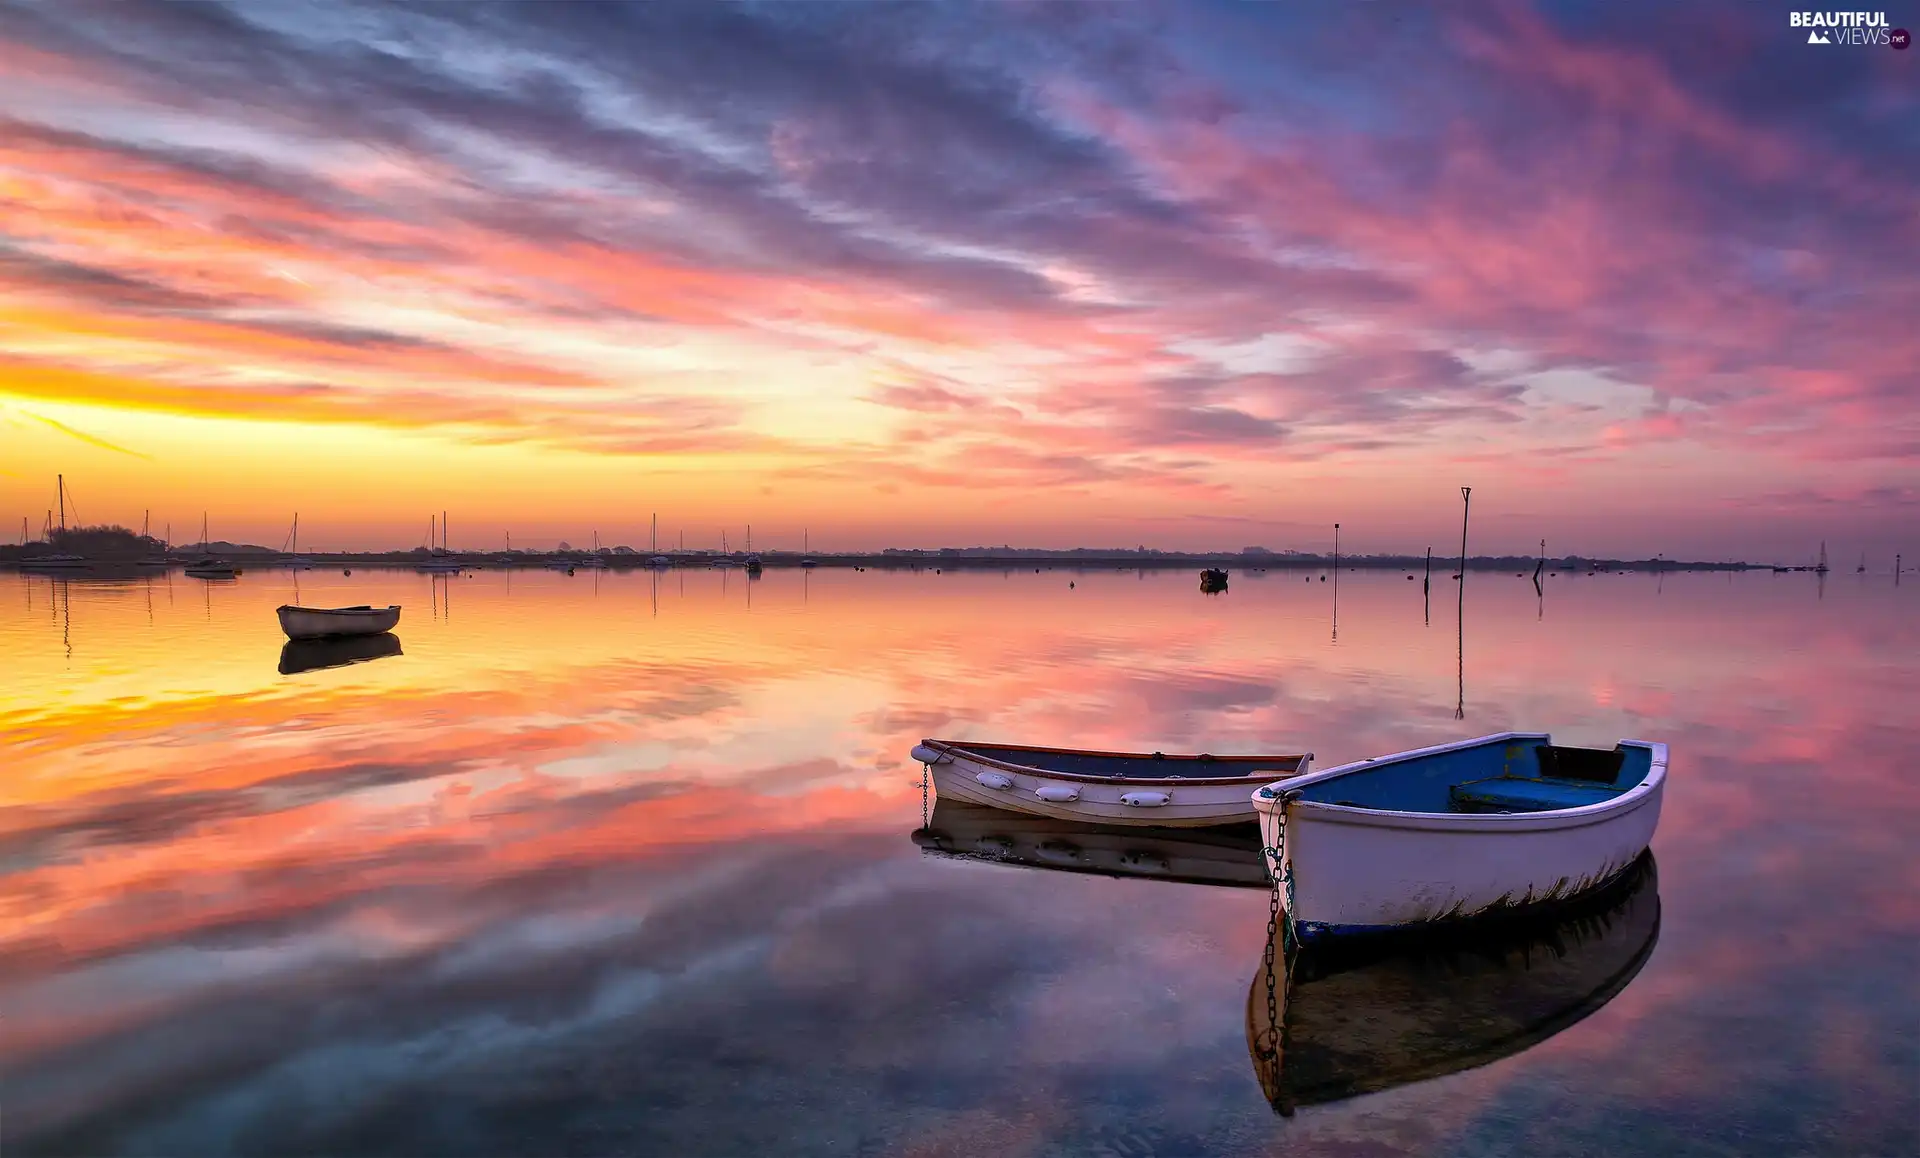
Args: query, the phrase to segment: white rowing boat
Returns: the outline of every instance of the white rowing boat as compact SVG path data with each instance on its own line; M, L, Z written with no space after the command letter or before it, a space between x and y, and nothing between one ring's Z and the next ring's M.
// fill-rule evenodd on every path
M318 639L343 636L368 636L388 632L397 624L401 609L399 605L377 608L365 605L341 608L306 608L283 604L277 610L280 626L290 639Z
M1287 913L1300 939L1425 925L1565 900L1608 883L1648 848L1658 820L1667 766L1667 746L1629 739L1608 750L1555 746L1547 734L1512 732L1357 762L1262 787L1252 798L1260 819L1269 871L1284 894Z
M927 739L912 750L913 758L928 766L938 796L983 806L1080 822L1163 827L1185 827L1229 824L1256 819L1249 793L1251 784L1302 774L1310 765L1312 754L1235 756L1125 753Z

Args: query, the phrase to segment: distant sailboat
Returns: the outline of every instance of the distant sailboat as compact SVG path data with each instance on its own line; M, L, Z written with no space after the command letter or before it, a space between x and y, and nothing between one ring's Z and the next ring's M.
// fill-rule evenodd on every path
M670 567L672 561L667 557L658 553L657 540L657 514L653 514L650 535L650 547L651 557L648 564L650 568L661 569Z
M745 568L749 575L758 574L762 569L761 557L752 551L751 542L751 529L750 524L747 529Z
M1825 574L1830 570L1827 557L1827 549L1824 540L1821 545L1819 561L1813 570L1817 573Z
M290 553L284 562L291 570L311 570L314 565L312 560L300 556L298 552L298 516L296 511L293 518L293 522L289 537Z
M605 558L602 554L597 530L592 533L593 545L591 554L586 559L579 562L577 566L590 569L606 569L608 565Z
M803 534L803 558L799 565L804 568L813 568L817 566L817 561L810 554L810 530L805 530Z
M22 560L21 567L26 570L43 571L67 571L88 569L91 564L82 556L70 553L53 553ZM64 490L64 475L57 475L57 484L59 515L59 524L57 533L54 529L50 511L47 532L50 545L57 545L66 538Z
M200 558L187 565L184 571L187 576L206 579L234 579L239 573L230 561L213 555L210 550L210 540L206 512L203 511L203 525Z
M1856 574L1863 574L1867 571L1864 550L1861 555L1860 562L1856 569Z
M446 546L447 520L443 511L438 523L438 531L439 541L435 543L435 526L434 517L430 515L429 542L429 558L417 567L419 571L432 574L447 574L456 573L463 569L463 565L458 561L450 557L451 553Z
M144 567L167 567L170 562L166 556L166 546L163 544L157 553L151 551L136 562L136 566ZM150 510L143 514L143 526L141 536L143 542L150 544L154 543L150 534Z

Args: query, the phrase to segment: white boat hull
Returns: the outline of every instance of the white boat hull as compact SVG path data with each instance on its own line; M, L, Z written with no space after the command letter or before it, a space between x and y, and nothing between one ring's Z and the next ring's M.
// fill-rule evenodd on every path
M1257 817L1250 797L1255 788L1274 779L1270 770L1210 783L1178 779L1132 779L1111 781L1010 769L1003 765L970 759L960 751L939 751L917 745L912 755L930 766L934 788L941 799L1069 821L1138 827L1195 827L1251 822ZM1151 803L1155 796L1165 796L1164 803ZM1121 798L1134 796L1132 805ZM1310 765L1302 761L1301 773Z
M1286 783L1273 785L1280 799L1254 798L1265 847L1278 848L1292 875L1292 916L1302 938L1403 927L1492 914L1527 905L1561 901L1603 885L1629 867L1649 846L1660 814L1667 759L1666 745L1623 741L1652 751L1652 768L1639 786L1606 803L1546 812L1465 814L1398 812L1284 798Z
M318 609L283 606L276 610L284 633L291 639L306 640L351 636L366 636L384 633L396 626L400 615L400 606L395 605L382 608Z

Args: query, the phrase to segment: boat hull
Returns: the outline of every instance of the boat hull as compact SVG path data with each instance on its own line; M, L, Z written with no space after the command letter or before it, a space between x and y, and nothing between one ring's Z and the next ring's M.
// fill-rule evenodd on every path
M283 630L290 639L307 640L376 635L390 631L397 623L400 616L400 606L381 608L319 609L282 606L276 611Z
M1208 781L1189 778L1094 778L1050 773L971 758L959 749L937 750L917 745L912 755L930 766L934 788L940 799L1067 821L1135 827L1199 827L1249 822L1257 818L1250 795L1257 786L1273 781L1272 770ZM1137 797L1165 794L1167 802L1150 806L1130 805L1121 798L1130 795ZM1301 760L1300 771L1305 772L1309 760ZM1005 780L1006 787L991 786Z
M1667 758L1664 744L1622 743L1652 749L1652 768L1640 786L1606 803L1544 812L1477 814L1395 812L1297 800L1254 798L1265 846L1279 849L1292 875L1292 915L1301 939L1399 929L1502 914L1560 903L1609 884L1649 847L1661 809ZM1285 807L1284 837L1279 822Z

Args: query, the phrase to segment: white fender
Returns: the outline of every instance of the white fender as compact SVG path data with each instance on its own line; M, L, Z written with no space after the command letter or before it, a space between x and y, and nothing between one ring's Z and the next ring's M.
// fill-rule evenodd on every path
M1012 788L1015 782L1009 777L997 772L989 771L983 771L975 774L976 781L986 787L998 790L1004 790Z
M953 758L951 754L934 750L924 745L916 745L912 750L911 754L914 759L924 764L939 764L952 762Z
M1134 807L1160 807L1169 803L1171 799L1171 794L1167 792L1145 791L1138 791L1122 794L1121 799L1123 804Z
M1077 801L1080 795L1078 788L1074 787L1058 785L1044 785L1036 790L1035 795L1042 800L1055 803L1065 803Z

